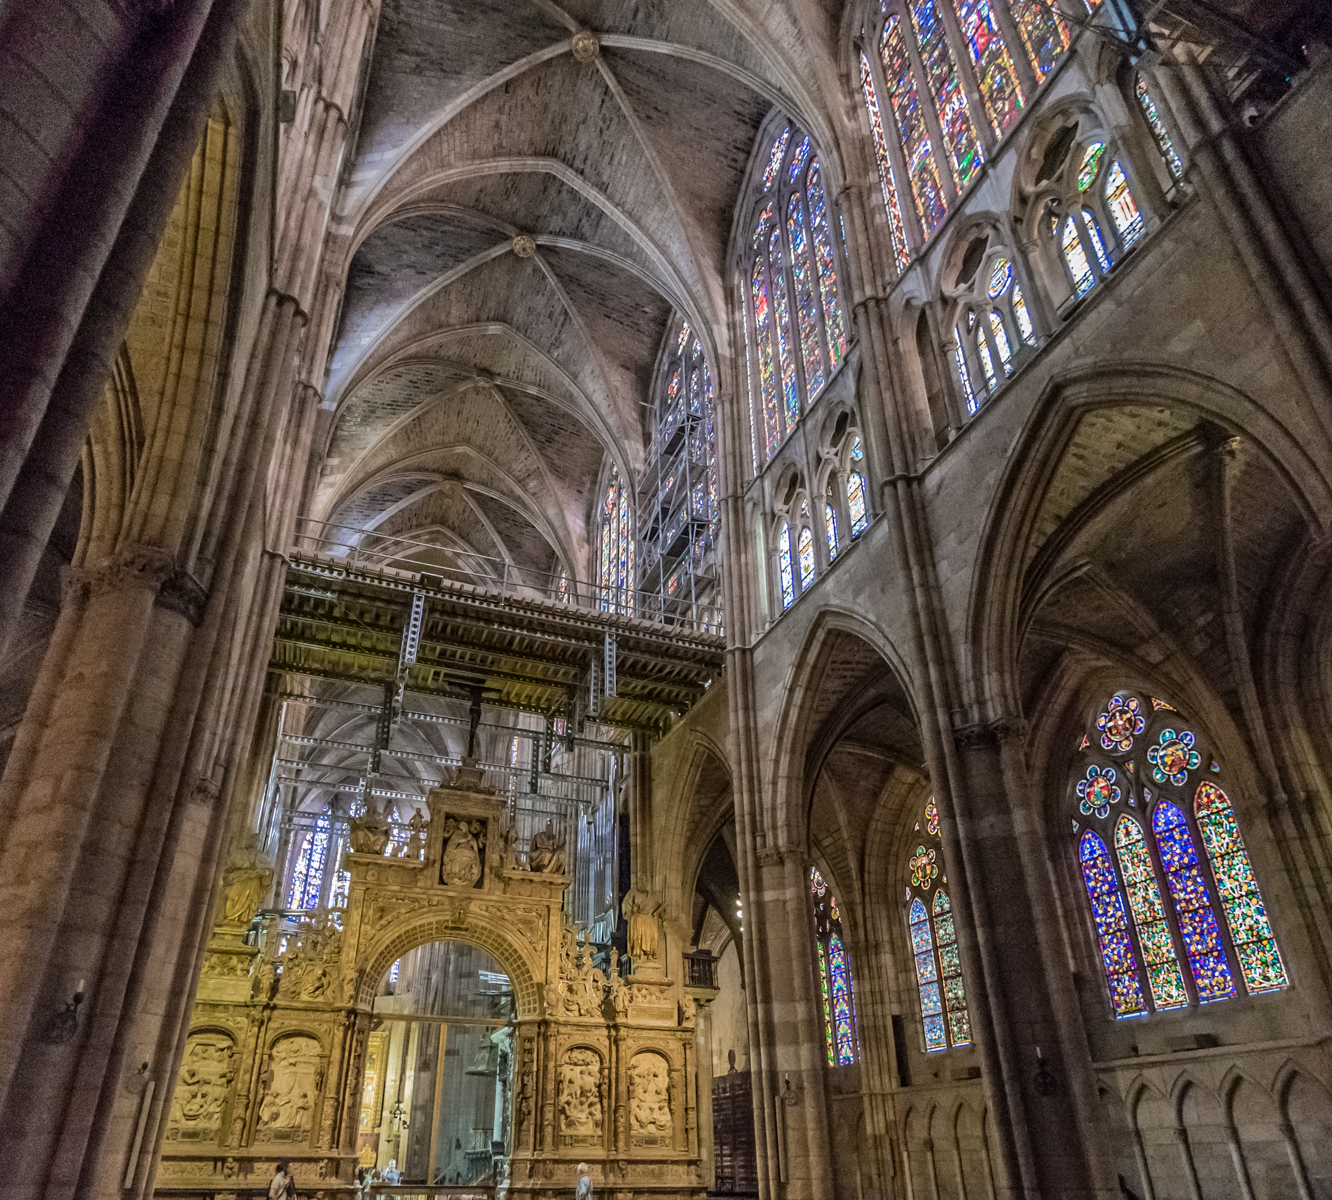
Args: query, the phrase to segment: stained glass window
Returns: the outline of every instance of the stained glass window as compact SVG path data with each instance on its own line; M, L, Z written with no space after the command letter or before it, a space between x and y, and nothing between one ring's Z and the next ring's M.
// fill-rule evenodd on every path
M830 561L836 558L840 548L838 535L836 511L831 503L825 503L825 524Z
M815 575L815 560L813 546L813 536L810 528L806 525L801 531L798 543L798 554L800 570L800 581L802 593L813 583Z
M868 525L868 512L866 502L864 480L859 472L852 471L848 477L847 491L848 511L851 523L851 533L853 538L858 537Z
M324 873L330 847L331 823L327 814L319 814L312 829L305 831L294 869L287 899L287 909L310 909L319 906Z
M1245 984L1250 992L1271 991L1289 986L1286 973L1230 800L1225 791L1207 779L1199 783L1195 797L1194 811Z
M1258 993L1286 988L1289 981L1229 797L1217 779L1223 767L1173 705L1123 688L1111 696L1080 743L1073 789L1077 817L1093 826L1080 834L1079 854L1092 905L1116 1015L1167 1010L1231 998L1241 992ZM1144 994L1137 965L1135 937L1149 986ZM1120 875L1104 846L1112 835ZM1225 921L1217 920L1213 888ZM1128 906L1118 899L1121 879Z
M881 112L867 57L862 51L860 58L861 85L869 117L885 206L889 221L889 228L896 264L899 271L905 270L910 258L899 195L885 137Z
M845 946L841 917L835 897L817 868L811 867L809 877L815 917L815 933L827 1054L829 1066L849 1065L856 1061L855 1008L852 975Z
M954 919L941 868L942 849L938 834L937 809L932 798L925 806L924 821L915 827L919 839L907 862L909 903L907 917L920 999L926 1052L933 1052L971 1044L972 1037Z
M965 345L960 328L955 328L956 347L955 352L955 360L959 378L967 404L968 412L973 414L977 408L977 401L966 362Z
M927 83L942 128L948 162L959 193L967 186L984 160L984 153L970 109L964 86L959 76L937 6L939 0L914 0L907 6L919 48Z
M1065 261L1072 276L1075 293L1079 297L1086 294L1096 282L1080 237L1074 217L1070 215L1064 222L1061 245Z
M1154 1006L1158 1011L1187 1005L1188 998L1160 891L1142 829L1131 817L1123 814L1115 825L1115 844L1129 900L1129 906L1138 934Z
M817 152L810 139L789 123L772 144L763 177L763 207L754 224L750 246L751 260L741 281L747 292L746 332L751 394L755 465L770 458L846 357L847 327L840 292L827 199Z
M1002 136L1016 118L1025 100L1006 42L998 24L990 0L953 0L954 7L969 49L987 114L996 137Z
M1012 354L1003 320L998 310L992 309L989 315L990 328L1005 376L1013 373Z
M890 16L885 24L880 37L879 51L888 85L888 92L904 154L917 212L926 237L931 236L947 215L947 207L943 196L933 151L898 16Z
M1111 264L1105 245L1101 235L1099 225L1091 211L1084 208L1082 212L1082 218L1085 229L1103 273L1109 271Z
M1037 343L1034 327L1020 286L1014 285L1012 292L1012 306L1021 336L1026 343L1034 347Z
M1060 57L1070 44L1070 31L1060 15L1058 7L1049 0L1012 0L1012 12L1038 83L1044 82Z
M1127 248L1135 244L1145 231L1144 221L1128 186L1128 182L1120 163L1115 160L1107 172L1105 190L1105 201L1123 245Z
M1089 897L1110 992L1112 1007L1117 1018L1144 1014L1147 1010L1129 928L1128 917L1108 849L1100 836L1091 829L1083 832L1079 845L1079 857L1085 886Z
M1154 100L1143 79L1139 74L1135 81L1135 95L1144 114L1171 176L1176 181L1182 180L1184 172L1183 164L1176 150L1171 136L1160 116Z
M991 393L997 388L998 382L989 346L987 340L982 336L977 339L977 351L988 389Z
M621 482L617 468L613 467L602 507L601 523L599 577L599 606L602 611L621 613L634 612L635 562L634 519L630 489Z
M793 603L795 594L791 546L791 536L789 524L783 521L778 534L778 546L779 574L783 608L787 608Z
M1100 163L1106 148L1105 142L1097 141L1091 143L1086 147L1077 172L1076 181L1079 192L1084 192L1090 189L1099 171Z

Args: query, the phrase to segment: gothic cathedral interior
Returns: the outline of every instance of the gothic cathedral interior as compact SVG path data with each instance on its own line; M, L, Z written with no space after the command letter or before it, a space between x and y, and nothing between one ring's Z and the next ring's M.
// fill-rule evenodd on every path
M1332 4L1305 0L0 0L0 1168L2 1200L1324 1200L1332 1200Z

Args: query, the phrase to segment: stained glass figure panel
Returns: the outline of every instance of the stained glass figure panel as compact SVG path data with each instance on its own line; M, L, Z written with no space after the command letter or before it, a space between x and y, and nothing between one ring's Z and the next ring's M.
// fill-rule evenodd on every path
M847 488L848 510L851 523L851 534L853 538L858 537L867 527L869 522L864 481L860 473L854 471L849 474Z
M1014 315L1021 336L1024 342L1033 347L1037 345L1037 341L1033 323L1020 286L1014 285L1012 292L1011 303Z
M833 1012L838 1065L847 1065L855 1061L854 1035L852 1021L852 994L849 968L841 938L835 932L830 938L828 956L832 990Z
M936 940L940 958L942 987L948 1020L948 1034L951 1045L955 1047L970 1045L971 1032L954 921L946 891L941 887L936 889L932 903L932 913Z
M779 395L775 359L772 343L772 322L766 276L761 258L754 263L751 281L751 301L754 320L756 357L759 371L761 404L767 456L771 457L780 441Z
M1064 221L1061 245L1065 261L1072 277L1075 295L1080 297L1086 294L1095 283L1095 278L1080 238L1074 217L1070 216Z
M769 190L776 178L781 166L791 134L791 129L789 125L774 141L763 176L763 187L765 191Z
M809 240L806 232L804 210L801 195L792 197L788 208L787 229L790 241L795 289L796 314L806 386L811 397L818 393L825 381L820 334L820 307L816 292L815 270L809 259Z
M1143 218L1129 188L1127 179L1120 163L1115 160L1107 172L1105 190L1105 201L1122 243L1127 248L1135 244L1146 230Z
M1001 137L1016 118L1025 100L1005 39L1000 29L990 0L953 0L953 5L967 43L988 117L996 137Z
M1188 1005L1188 995L1144 833L1136 821L1124 814L1115 825L1115 844L1133 919L1139 938L1154 1007L1159 1011L1182 1007Z
M830 1066L836 1065L836 1051L827 955L822 942L818 941L816 945L820 977L821 999L827 1060Z
M314 830L306 831L293 873L287 904L288 909L310 909L318 906L328 854L331 831L330 820L325 814L317 817Z
M840 548L838 535L836 511L831 503L825 503L825 525L830 561L836 558Z
M1116 1017L1128 1017L1147 1013L1147 1008L1129 928L1128 917L1107 846L1098 834L1088 828L1079 841L1079 860L1091 907L1108 982L1112 1007Z
M947 159L957 189L961 193L973 178L984 160L984 152L971 111L947 38L946 29L938 11L938 0L914 0L907 6L917 40L928 86L942 130Z
M890 100L903 150L918 216L926 238L930 237L948 214L913 72L898 17L889 16L881 33L879 51L888 85Z
M815 562L812 531L807 525L801 531L798 543L798 554L800 569L800 575L801 591L805 590L812 585L815 575Z
M817 264L826 342L831 370L835 371L845 355L847 347L847 336L835 263L833 244L828 220L826 200L818 157L813 156L806 177L807 195L815 260Z
M1195 796L1194 811L1246 987L1251 993L1278 990L1288 986L1288 978L1230 799L1222 788L1207 780L1199 783Z
M915 960L926 1051L931 1052L946 1050L949 1045L944 1015L929 912L920 898L914 898L909 908L908 921Z
M910 256L896 179L889 156L880 107L867 58L862 51L860 58L860 79L870 123L895 260L899 272L906 269Z
M800 402L795 363L795 350L792 331L788 291L780 229L774 226L769 239L769 271L772 282L773 322L781 382L784 414L788 428L794 427L800 417Z
M1011 376L1013 372L1012 353L1004 323L1001 315L997 310L991 309L989 316L990 329L1005 376Z
M1100 163L1107 145L1102 141L1095 141L1086 146L1078 170L1076 178L1077 187L1080 192L1084 192L1090 189L1099 171Z
M1204 1002L1232 997L1236 990L1192 837L1182 811L1169 800L1162 799L1157 802L1152 817L1153 830L1186 953L1200 1000Z
M795 594L790 529L788 524L782 523L778 534L779 552L779 573L783 608L787 608L793 603Z
M1037 81L1044 82L1070 43L1070 33L1056 5L1046 0L1012 0L1011 10Z

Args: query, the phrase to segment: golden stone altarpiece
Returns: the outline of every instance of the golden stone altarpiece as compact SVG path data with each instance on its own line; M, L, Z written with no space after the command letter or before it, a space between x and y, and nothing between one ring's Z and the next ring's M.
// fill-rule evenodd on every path
M563 914L563 848L536 848L534 871L514 853L502 798L479 786L479 773L463 768L427 798L431 817L412 828L407 857L384 857L388 826L374 814L352 825L349 900L344 911L314 914L281 950L274 936L262 948L244 944L265 868L248 842L233 855L218 922L209 943L157 1172L156 1195L163 1200L237 1200L265 1194L276 1161L289 1160L301 1196L329 1200L352 1193L374 995L391 964L418 945L451 939L472 943L492 955L509 975L515 1002L507 1168L493 1184L497 1193L567 1197L578 1161L588 1162L598 1189L616 1196L702 1196L693 1001L656 961L636 962L633 975L602 971Z

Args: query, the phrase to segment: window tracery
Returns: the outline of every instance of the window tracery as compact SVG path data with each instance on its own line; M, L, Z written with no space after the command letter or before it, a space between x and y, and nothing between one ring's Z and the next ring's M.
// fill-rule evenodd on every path
M1028 101L1022 77L1042 85L1071 45L1071 29L1060 9L1044 0L881 0L863 33L859 61L859 83L869 119L898 272L941 226L951 206L974 180L989 151L1005 136ZM908 189L912 203L904 206L899 181ZM1092 12L1100 0L1083 0L1085 11Z
M953 321L955 344L952 355L968 412L972 413L1013 375L1028 353L1040 344L1017 269L1015 252L983 233L970 241L958 275L964 278L954 295L956 314Z
M924 1046L929 1053L970 1045L972 1038L955 923L942 866L942 849L939 833L937 808L932 798L926 802L922 819L915 824L908 862L907 921L921 1011Z
M1287 988L1288 978L1217 757L1172 705L1124 688L1109 698L1078 746L1071 794L1080 868L1090 904L1114 1015L1120 1019Z
M826 190L819 156L809 137L789 122L773 137L761 180L762 192L757 216L751 225L741 283L744 299L755 467L768 460L841 365L847 350L847 329Z
M700 339L687 320L677 317L664 336L654 391L654 422L652 447L638 511L641 522L639 536L641 563L637 585L641 602L663 613L685 613L692 605L714 603L716 595L715 557L720 518L717 480L714 393L713 379Z
M809 882L814 904L815 936L827 1059L830 1066L850 1065L856 1061L856 1044L854 991L851 969L847 955L840 911L835 896L816 867L809 867Z
M617 467L613 467L601 508L599 558L598 564L599 606L602 611L630 614L634 612L635 554L634 514L629 488L621 481Z

